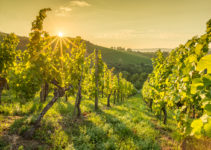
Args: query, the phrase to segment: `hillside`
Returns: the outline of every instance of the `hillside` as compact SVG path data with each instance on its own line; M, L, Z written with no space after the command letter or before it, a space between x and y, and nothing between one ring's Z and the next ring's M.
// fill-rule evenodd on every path
M22 50L26 49L26 45L27 45L29 41L27 37L22 36L18 36L18 37L20 40L19 44L18 45L17 49L21 49ZM6 33L0 32L0 41L4 40L2 39L8 34Z
M151 65L151 60L147 57L143 55L137 55L136 52L130 52L114 50L109 48L104 47L96 45L90 42L85 40L87 47L87 51L88 53L92 53L94 50L95 49L101 50L103 59L107 64L111 65L111 67L115 64L140 64L142 63ZM28 42L29 42L28 37L20 36L17 37L20 39L20 42L17 48L22 50L26 49ZM2 38L7 35L7 33L0 32L0 40L4 39ZM71 39L73 39L72 37Z
M95 49L101 50L103 59L107 64L112 66L116 64L122 64L126 65L131 64L146 64L151 65L151 60L147 57L143 55L137 55L136 52L131 52L115 50L108 48L103 47L101 46L95 45L87 41L86 42L88 50L89 53L93 52L94 48Z
M115 68L115 72L122 72L124 77L135 84L136 88L140 89L141 88L143 83L146 79L148 74L152 71L152 63L150 58L146 55L139 53L135 52L131 52L116 50L111 49L96 45L90 42L85 40L87 47L87 51L89 54L93 52L95 48L101 51L103 60L108 66L110 68L114 67ZM29 41L27 37L19 36L20 42L17 48L23 50L27 48L26 45L27 45ZM0 32L0 40L2 40L5 35L8 35L5 33Z

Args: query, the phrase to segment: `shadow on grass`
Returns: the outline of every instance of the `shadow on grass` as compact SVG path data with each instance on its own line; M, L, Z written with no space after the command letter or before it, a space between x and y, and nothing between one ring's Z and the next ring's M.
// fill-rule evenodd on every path
M13 116L16 117L13 121L15 122L12 122L14 123L10 122L12 124L8 125L8 128L4 128L3 134L1 134L0 139L0 149L4 150L9 149L18 149L21 147L28 149L41 149L39 148L47 149L49 148L48 145L44 144L41 143L36 140L32 139L25 139L22 137L24 133L30 126L28 122L28 117L21 117ZM4 120L9 122L9 119L8 117L8 120Z
M128 149L159 149L158 145L152 140L144 137L140 137L133 128L131 128L122 121L113 115L109 114L102 110L98 110L96 115L100 117L103 125L103 123L113 130L111 134L107 129L105 130L103 126L98 126L93 122L87 119L82 111L82 116L80 119L74 120L72 114L74 107L71 103L60 100L51 108L53 115L50 114L49 118L42 120L42 127L36 131L36 136L32 138L36 140L40 143L46 143L52 146L55 144L53 143L59 141L58 146L61 142L64 146L60 148L64 148L67 144L69 149L73 149L74 148L78 150L89 149L97 150L100 149L121 149L119 148ZM30 127L29 124L33 119L29 117L24 117L14 122L10 127L11 134L16 134L21 135ZM134 116L136 111L143 111L136 106L128 106L122 103L123 109L114 106L108 109L115 110L118 116L130 113L130 118ZM35 104L31 108L31 113L36 112L42 111ZM85 106L89 112L89 110L93 111L95 106L91 103L89 103ZM59 119L53 116L56 111L56 115L59 115ZM144 107L143 113L148 112ZM131 108L134 112L130 112ZM65 141L65 137L69 138ZM36 117L35 115L30 117ZM146 115L150 115L150 113Z
M56 110L62 115L64 116L69 115L67 116L72 116L73 111L74 109L74 105L72 105L68 100L67 102L62 100L59 100L56 106Z
M73 106L69 103L65 103L62 101L60 101L54 105L48 112L41 122L41 126L37 129L36 128L35 134L31 140L30 140L23 138L23 137L27 130L31 129L31 123L34 122L38 115L46 104L46 103L41 104L33 103L33 105L31 105L31 108L28 108L28 114L22 117L16 118L14 122L11 122L9 126L6 134L8 135L7 138L10 144L11 143L12 143L12 147L15 147L15 149L18 149L18 146L24 145L25 149L26 148L30 147L34 149L43 148L43 143L45 148L47 146L53 147L58 146L54 148L64 148L65 144L67 144L67 141L63 141L62 137L63 133L62 128L59 124L60 119L56 117L61 115L59 114L66 116L70 114L72 110ZM31 147L31 145L26 143L30 143L30 141L31 141L38 144L34 145L32 144L34 147ZM0 139L5 139L5 135L3 138L3 135ZM14 140L18 142L13 143ZM0 150L1 148L1 142L0 144ZM33 115L29 114L33 113Z
M98 109L98 113L101 118L105 120L105 122L111 126L114 132L114 134L117 134L120 140L120 142L124 142L126 143L130 140L132 140L136 148L135 149L159 149L159 146L155 143L153 141L147 140L143 137L139 137L137 134L135 129L131 129L125 124L120 120L114 116L110 114L103 112L105 111L99 110ZM132 145L131 149L134 149L133 145ZM124 110L119 110L122 112L124 112ZM121 144L120 145L121 147Z
M63 130L68 136L69 142L70 144L68 148L71 149L81 150L88 149L98 150L105 149L115 149L115 145L113 144L111 140L110 143L108 143L109 139L107 133L101 128L96 126L92 121L86 120L86 118L82 114L81 118L75 119L71 116L63 116L62 121L62 126Z

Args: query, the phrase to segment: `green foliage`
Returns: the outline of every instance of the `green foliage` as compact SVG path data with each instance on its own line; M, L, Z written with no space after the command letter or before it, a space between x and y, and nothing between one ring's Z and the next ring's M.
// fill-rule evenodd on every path
M45 105L47 104L45 103L40 103L38 100L38 96L34 101L30 101L23 103L22 104L21 100L16 100L12 101L6 100L4 104L2 105L0 105L0 113L4 115L19 116L29 115L35 113L35 114L39 112L44 106ZM15 94L12 98L15 98Z
M211 34L210 33L210 20L207 24L207 33L206 33L200 37L194 37L190 40L184 45L181 45L177 48L171 51L168 57L164 58L162 53L159 50L157 53L157 57L153 61L153 65L154 69L152 73L148 76L148 80L144 84L142 92L145 99L148 103L153 102L153 108L155 113L159 114L163 107L163 105L175 110L175 114L174 118L177 120L178 126L180 130L182 135L194 135L197 137L201 137L201 135L207 136L210 131L210 123L209 123L211 107L210 108L211 88L211 72L210 55L207 55L209 47Z
M150 54L144 53L134 52L130 52L115 50L108 48L103 47L96 45L93 44L88 41L87 41L82 40L85 42L87 50L87 54L89 55L93 53L94 49L97 49L101 51L103 61L107 64L109 69L114 68L115 68L114 73L116 74L120 72L124 73L123 74L123 77L134 84L137 89L141 89L142 86L147 77L148 74L151 73L152 69L152 63L150 59L148 58L154 57L154 53ZM17 49L21 49L23 51L28 48L27 47L28 42L29 44L29 39L25 37L20 37L19 35L20 42ZM68 38L69 40L73 41L76 39L74 38ZM134 78L134 74L138 74L138 78ZM0 41L2 37L0 32L0 34ZM124 75L127 74L127 76ZM2 34L5 35L7 34ZM50 40L52 39L47 39Z
M10 84L11 88L21 100L23 102L29 101L30 99L34 98L35 94L40 90L41 85L44 81L49 80L50 76L48 71L50 71L50 66L49 66L51 59L48 59L52 57L46 57L50 55L50 47L49 43L51 39L50 39L48 34L44 31L42 26L44 20L46 16L46 12L50 10L51 9L44 9L40 10L39 14L32 24L32 29L30 34L29 43L26 50L24 52L20 51L17 51L17 58L15 59L13 68L10 70L9 74ZM46 53L46 49L48 50Z
M22 103L30 100L35 97L36 92L40 90L41 79L39 76L37 68L33 68L33 70L29 64L30 63L25 64L22 62L17 61L12 69L9 74L10 81L9 86L10 86L12 91L18 96Z
M43 30L43 24L47 11L52 10L48 8L40 10L39 14L33 22L28 46L26 50L13 52L16 48L15 36L10 40L5 39L1 46L6 57L11 55L11 59L5 60L6 68L2 65L10 80L11 94L19 98L10 101L5 101L5 104L0 106L1 112L5 115L15 115L24 116L15 120L9 128L10 133L22 136L27 131L31 131L28 129L36 129L32 139L47 144L54 149L63 149L69 147L79 149L136 149L140 148L147 149L160 149L155 140L158 133L150 121L150 117L140 111L139 100L137 97L128 100L128 97L135 94L136 90L133 84L125 79L124 74L129 78L129 73L122 74L120 71L116 75L103 61L101 53L92 53L88 56L85 42L79 37L73 40L69 39L58 39L58 37L53 37ZM154 77L149 84L149 87L153 85L153 90L156 94L156 108L163 108L168 103L165 97L166 88L161 90L165 85L165 80L167 76L165 71L171 67L167 66L161 73L157 70L153 73ZM99 90L105 93L107 97L112 94L116 93L119 106L112 105L113 109L104 109L106 99L99 100L99 105L103 109L93 113L93 105L92 96L99 96ZM47 102L40 104L35 96L40 89L42 84L51 82L54 89L54 101ZM67 92L74 97L77 93L75 106L80 107L82 95L85 100L82 107L82 119L77 119L78 123L73 121L73 101L67 100L65 103L62 98ZM155 59L153 65L159 69L163 67L162 63L164 63L165 59L161 52L158 52L158 58ZM138 79L137 86L141 85L142 81L141 77L146 78L146 73L140 76L137 74L131 77L134 82ZM201 51L207 44L200 44L195 50L198 55L202 55ZM51 44L55 40L60 44L52 49ZM195 62L199 57L190 57L187 61ZM204 105L205 112L209 113L209 105ZM139 61L131 59L134 57L126 57L133 63ZM70 40L68 45L61 42L64 40ZM41 110L45 110L39 115L41 119L36 119ZM12 53L7 52L8 44ZM161 85L156 79L162 78ZM138 72L150 72L144 69ZM209 128L205 127L207 133L209 133ZM190 80L185 78L184 83ZM47 103L49 107L43 108ZM85 99L88 95L90 100ZM121 53L124 57L129 55L127 55ZM204 77L202 81L208 80ZM23 149L24 145L18 148ZM196 129L194 133L199 133ZM147 109L143 107L144 112ZM6 45L4 49L4 41ZM197 86L195 90L199 90ZM163 97L166 101L162 101ZM132 56L132 53L127 53ZM146 66L142 65L143 69ZM161 96L158 95L159 91Z
M0 149L7 150L11 149L10 148L9 141L5 140L4 138L0 137Z
M206 69L207 73L210 74L211 74L211 60L210 62L211 58L211 55L207 55L202 58L201 59L198 63L197 66L197 71L202 71Z
M0 63L1 61L0 66L0 76L1 76L5 77L8 72L11 66L12 68L13 64L13 63L16 57L16 48L18 44L19 40L18 39L14 33L9 34L11 35L4 36L6 37L2 40L4 41L0 43Z
M57 124L53 122L47 121L49 122L44 123L42 127L38 130L36 131L35 135L35 139L39 140L40 141L44 141L48 144L53 145L51 146L55 149L61 149L65 148L68 144L68 137L66 133L62 130L61 126L60 126Z
M28 117L26 117L16 120L15 121L10 127L10 133L13 134L18 134L23 135L24 132L28 129L29 129L30 125L29 127L30 121L31 120L26 118Z

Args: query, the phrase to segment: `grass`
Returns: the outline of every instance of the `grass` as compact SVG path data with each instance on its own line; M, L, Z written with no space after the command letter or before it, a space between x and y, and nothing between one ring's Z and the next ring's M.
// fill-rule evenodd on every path
M37 100L21 105L18 103L5 103L1 106L0 125L0 149L18 148L31 149L64 149L89 150L106 149L110 150L117 149L128 149L132 150L141 149L145 150L152 149L160 149L167 146L171 147L173 149L177 149L177 146L174 142L172 136L175 131L175 122L170 122L170 125L166 126L156 119L156 118L147 108L140 95L136 95L136 96L128 98L124 103L115 105L110 108L106 108L106 98L100 99L100 109L96 113L94 110L94 102L91 100L83 99L81 106L82 112L82 116L80 119L74 120L72 116L74 103L74 98L70 96L66 103L65 100L61 99L48 111L42 122L42 126L37 130L32 140L25 140L22 136L25 131L30 127L30 123L34 121L36 117L45 104L40 104ZM16 137L16 143L13 142ZM48 101L51 97L50 95Z
M129 65L140 65L141 63L145 64L152 65L151 59L148 57L138 53L132 52L123 51L110 49L111 48L107 48L89 43L87 40L86 45L87 43L88 53L92 53L94 49L102 50L101 51L103 60L110 66L115 67L116 65L120 65L124 66Z

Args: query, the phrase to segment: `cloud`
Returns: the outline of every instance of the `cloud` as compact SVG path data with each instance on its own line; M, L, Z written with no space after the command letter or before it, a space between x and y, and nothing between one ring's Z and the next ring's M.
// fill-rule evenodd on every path
M68 7L60 7L60 10L67 12L72 11L72 9Z
M82 7L87 7L92 5L87 2L82 0L73 0L75 1L70 1L69 5L71 6Z
M57 17L58 16L65 16L69 13L68 12L72 11L72 8L68 7L61 6L60 8L55 11Z
M69 12L73 10L73 7L88 7L92 5L87 2L82 0L72 0L74 1L70 1L67 5L63 6L60 6L58 10L57 8L56 12L55 10L56 16L66 16L70 13Z

